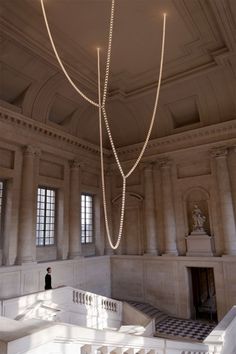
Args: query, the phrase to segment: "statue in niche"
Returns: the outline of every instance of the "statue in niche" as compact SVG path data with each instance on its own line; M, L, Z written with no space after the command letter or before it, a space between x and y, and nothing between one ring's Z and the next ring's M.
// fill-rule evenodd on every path
M206 216L204 216L200 208L199 208L197 204L195 204L193 209L192 212L193 226L192 224L193 230L193 232L200 232L205 233L203 226L206 220Z

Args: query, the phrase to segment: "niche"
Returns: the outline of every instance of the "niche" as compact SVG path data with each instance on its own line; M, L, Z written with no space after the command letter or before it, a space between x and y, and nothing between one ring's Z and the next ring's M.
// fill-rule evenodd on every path
M211 235L211 219L209 209L209 194L203 189L199 187L189 190L187 194L185 199L186 221L186 238L187 256L213 256L214 252L214 246L213 239Z
M202 222L202 228L205 232L206 234L211 235L211 226L209 208L209 195L204 189L200 188L195 188L188 191L188 192L185 199L186 205L186 215L187 223L186 221L187 231L187 235L189 235L196 230L197 227L193 216L194 212L197 208L195 207L197 206L199 210L202 217L206 220Z

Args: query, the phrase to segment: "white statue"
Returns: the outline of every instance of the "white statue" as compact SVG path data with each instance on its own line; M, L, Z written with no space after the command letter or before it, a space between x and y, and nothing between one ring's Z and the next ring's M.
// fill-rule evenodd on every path
M206 220L206 218L203 214L201 210L196 203L192 212L193 223L192 228L193 226L193 232L196 231L200 231L205 232L203 226Z

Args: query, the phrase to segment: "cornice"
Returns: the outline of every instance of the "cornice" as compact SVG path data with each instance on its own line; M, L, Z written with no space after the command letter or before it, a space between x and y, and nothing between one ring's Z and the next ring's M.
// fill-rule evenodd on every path
M153 154L163 154L165 155L168 152L173 152L203 145L210 145L213 147L218 143L224 143L232 141L232 144L235 145L236 139L236 119L229 121L208 126L195 129L190 131L186 131L181 133L177 133L169 136L154 139L149 141L144 157L149 160ZM118 155L121 161L133 161L140 152L144 143L139 143L117 149Z
M37 121L33 120L22 115L16 112L13 112L5 108L0 106L0 120L18 128L21 128L30 132L31 131L50 138L60 143L65 143L82 150L83 151L89 152L98 156L100 155L100 151L99 147L91 143L87 142L82 139L73 136L60 130ZM103 151L106 158L112 156L110 150L104 148Z

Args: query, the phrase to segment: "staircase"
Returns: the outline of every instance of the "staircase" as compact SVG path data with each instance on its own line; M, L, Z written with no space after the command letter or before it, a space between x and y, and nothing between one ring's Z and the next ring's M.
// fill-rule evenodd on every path
M215 323L209 323L198 321L182 319L170 316L154 307L146 303L142 303L133 301L127 301L130 305L134 307L138 310L144 313L151 318L155 318L155 332L154 336L159 337L171 339L201 342L212 332L216 325Z

